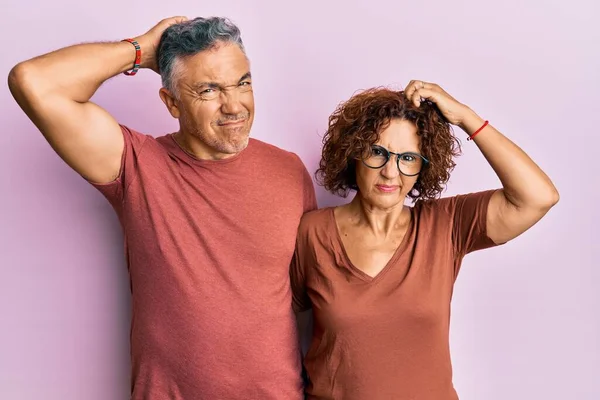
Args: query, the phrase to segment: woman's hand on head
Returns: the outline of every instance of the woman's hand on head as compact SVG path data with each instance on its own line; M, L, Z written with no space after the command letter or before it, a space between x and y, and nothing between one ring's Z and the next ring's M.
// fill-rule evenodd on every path
M404 91L407 98L418 108L423 100L428 100L435 104L444 116L451 124L462 127L464 122L475 113L469 107L461 103L455 99L437 84L427 82L420 80L411 80Z

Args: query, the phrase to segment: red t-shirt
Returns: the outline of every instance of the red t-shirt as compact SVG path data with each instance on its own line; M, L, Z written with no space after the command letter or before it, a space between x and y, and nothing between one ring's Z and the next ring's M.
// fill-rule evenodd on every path
M452 381L452 371L449 346L450 305L454 284L463 258L467 253L496 245L486 234L486 217L488 204L494 190L428 201L419 201L411 208L412 218L405 236L386 266L373 278L351 263L344 247L336 224L333 207L307 213L302 219L297 239L297 248L290 272L296 311L312 309L314 317L314 335L304 362L310 382L307 388L308 399L379 400L458 400Z
M132 299L131 351L132 363L132 399L216 399L298 400L303 398L299 347L289 282L289 269L300 219L305 212L317 208L313 184L302 162L296 155L251 138L247 148L234 157L216 161L198 160L185 153L169 134L156 138L122 127L125 140L125 148L119 177L110 184L94 184L108 199L118 214L124 231L126 254L131 281Z

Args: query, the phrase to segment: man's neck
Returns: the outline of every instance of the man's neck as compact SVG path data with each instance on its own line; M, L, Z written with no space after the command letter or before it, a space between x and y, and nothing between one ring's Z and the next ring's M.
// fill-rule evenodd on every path
M198 139L190 135L186 135L181 130L173 134L173 137L182 150L192 157L201 160L223 160L237 155L237 153L230 154L217 152Z

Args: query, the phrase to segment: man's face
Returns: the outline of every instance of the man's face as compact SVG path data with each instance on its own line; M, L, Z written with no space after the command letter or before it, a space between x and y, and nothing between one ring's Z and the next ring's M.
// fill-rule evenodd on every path
M174 68L177 92L177 96L171 100L172 105L163 97L172 115L179 119L182 134L196 155L208 159L222 159L236 154L246 148L254 116L254 100L249 61L237 44L223 43L212 49L178 60Z

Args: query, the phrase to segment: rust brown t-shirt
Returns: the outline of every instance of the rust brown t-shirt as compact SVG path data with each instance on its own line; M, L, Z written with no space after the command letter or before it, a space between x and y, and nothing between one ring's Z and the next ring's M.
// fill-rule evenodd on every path
M316 208L313 184L302 162L296 155L251 138L247 148L234 157L218 161L204 161L193 158L183 151L170 135L156 138L122 127L125 145L120 177L108 185L95 185L107 198L118 213L124 232L132 295L131 353L132 361L132 400L249 399L274 400L298 400L303 398L299 348L289 280L289 269L300 219L304 212Z
M493 246L493 242L486 234L486 211L493 190L435 200L417 202L411 209L412 218L403 240L384 269L374 279L352 265L345 251L336 225L333 208L326 208L308 213L303 217L299 230L295 254L290 271L295 311L312 309L314 318L313 337L304 361L309 380L307 394L309 399L376 400L454 400L458 398L453 386L449 342L450 304L454 285L463 257L469 252Z

